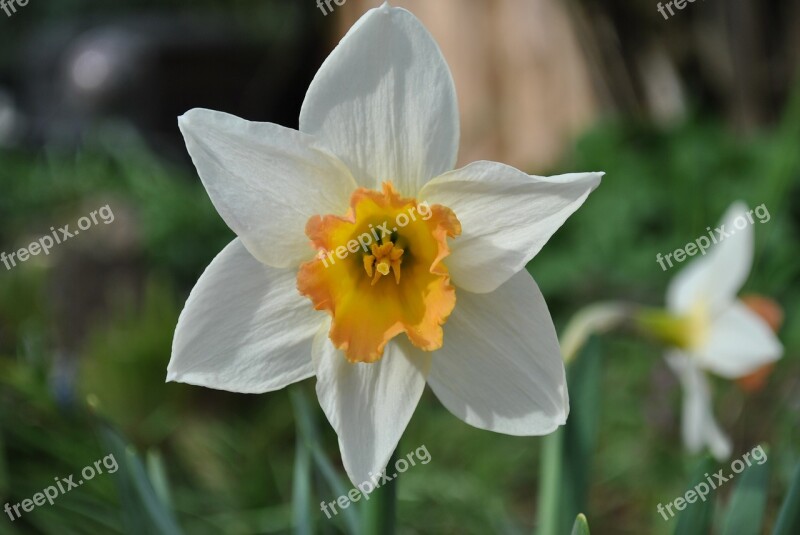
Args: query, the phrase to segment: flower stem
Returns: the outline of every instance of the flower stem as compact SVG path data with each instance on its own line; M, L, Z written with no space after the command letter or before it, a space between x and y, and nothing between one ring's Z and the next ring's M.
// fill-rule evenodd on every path
M561 428L542 438L541 467L541 478L539 487L538 506L538 524L536 530L536 535L555 535L559 533L559 524L561 505L562 488L561 484L562 476L562 461L564 428Z
M560 343L565 364L571 363L591 335L603 333L618 327L630 321L639 305L621 302L600 302L586 307L578 311L569 321L560 338Z
M370 500L364 504L363 523L363 535L395 535L397 492L397 478L394 478L390 481L382 485L370 494ZM390 468L386 471L393 469L397 456L396 451L392 455L387 465Z

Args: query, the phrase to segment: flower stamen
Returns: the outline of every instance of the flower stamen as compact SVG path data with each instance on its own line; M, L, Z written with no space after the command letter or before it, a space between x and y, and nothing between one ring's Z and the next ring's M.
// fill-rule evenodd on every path
M372 255L365 255L363 259L364 267L368 276L372 278L371 285L375 285L381 277L387 275L393 270L396 284L400 284L402 256L404 252L403 248L395 247L394 242L388 241L380 245L374 243L371 247Z

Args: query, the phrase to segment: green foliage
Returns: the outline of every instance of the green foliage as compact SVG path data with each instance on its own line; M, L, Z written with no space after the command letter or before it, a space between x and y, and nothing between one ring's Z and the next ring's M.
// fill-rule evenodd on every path
M582 514L579 514L576 518L570 535L590 535L590 531L586 517Z
M754 464L746 469L741 475L726 512L722 527L722 535L756 535L762 532L762 527L767 499L769 475L769 460L761 464Z
M144 533L155 533L161 535L181 535L182 532L162 496L158 495L141 461L133 450L127 445L125 440L109 427L101 424L100 433L107 451L119 462L119 475L114 478L118 488L126 533L133 535Z
M291 388L290 394L298 429L298 459L296 459L295 474L302 470L296 465L303 462L308 465L304 472L309 472L311 467L309 461L313 460L315 467L322 476L326 484L324 488L332 498L346 495L350 488L349 483L339 475L321 447L321 442L314 412L301 386ZM341 519L337 516L336 520L341 520L346 527L347 532L356 535L361 532L359 520L355 512L356 508L347 508L340 511ZM295 516L295 527L299 532L304 529L304 524L312 519L299 519ZM310 501L311 488L307 480L302 483L306 488L303 501ZM309 513L316 513L316 508L308 506ZM295 492L300 493L302 489L295 489Z
M774 528L773 535L790 535L800 533L800 465L798 465L794 472L790 489L784 502L781 507L780 513Z
M711 499L703 499L687 506L678 516L675 528L674 535L704 535L710 532L713 519L714 509L714 500L712 495ZM698 467L688 489L695 489L699 483L707 485L707 474L713 473L713 469L716 465L712 458L706 457L700 462Z
M592 454L596 446L597 432L600 420L600 379L602 368L602 354L600 341L596 337L590 339L567 370L567 374L570 397L570 416L565 427L544 438L544 442L541 468L542 476L539 493L538 535L554 535L565 532L578 513L588 508Z

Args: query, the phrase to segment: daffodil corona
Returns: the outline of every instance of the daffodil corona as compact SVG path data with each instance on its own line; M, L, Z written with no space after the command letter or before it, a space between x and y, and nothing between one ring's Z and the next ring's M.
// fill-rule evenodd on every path
M210 264L189 296L176 328L167 379L237 392L262 393L314 376L319 403L338 435L345 469L355 485L386 466L427 384L453 414L475 427L516 435L547 435L565 422L569 408L564 369L554 328L541 292L524 267L599 183L603 173L581 173L541 178L498 163L480 161L454 171L460 134L456 95L449 70L433 38L409 11L384 5L364 14L318 70L301 109L299 132L269 123L249 122L221 112L194 109L180 117L179 125L194 163L216 209L237 236Z
M313 302L315 309L329 312L332 325L329 335L336 348L342 350L350 362L373 362L379 360L388 341L404 332L412 344L426 352L441 348L443 339L443 325L455 306L456 297L444 259L451 253L446 238L454 238L461 233L461 225L452 211L440 204L429 207L433 215L426 220L419 219L402 227L391 227L389 234L383 229L368 252L350 255L343 261L327 267L319 257L303 264L298 273L298 290ZM360 188L352 194L349 214L344 217L333 215L311 217L306 227L306 233L316 249L331 250L344 246L375 227L385 227L381 221L396 221L400 214L412 212L418 203L415 199L401 197L391 183L386 182L381 192Z

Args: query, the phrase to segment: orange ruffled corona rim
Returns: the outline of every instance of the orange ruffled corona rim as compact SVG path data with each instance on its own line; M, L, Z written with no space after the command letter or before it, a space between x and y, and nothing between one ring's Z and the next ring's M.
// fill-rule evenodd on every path
M451 253L446 240L461 235L461 225L452 210L441 205L429 206L414 199L401 197L390 182L384 182L382 192L360 188L351 195L349 212L345 216L329 215L311 217L306 226L306 233L319 253L315 259L301 265L297 277L297 290L313 302L315 309L327 311L333 317L329 336L335 347L343 351L350 362L374 362L380 359L388 340L404 332L416 347L428 351L439 349L443 342L443 327L456 303L455 288L451 285L449 271L442 261Z

